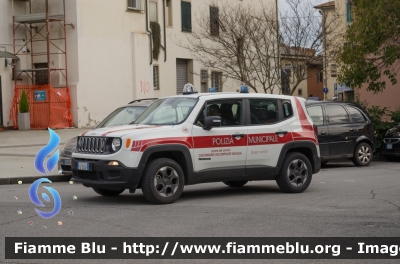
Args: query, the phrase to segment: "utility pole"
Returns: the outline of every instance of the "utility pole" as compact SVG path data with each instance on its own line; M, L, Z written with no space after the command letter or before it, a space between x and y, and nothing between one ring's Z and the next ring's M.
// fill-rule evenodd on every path
M323 82L324 88L327 88L327 64L326 47L326 23L325 19L326 19L325 15L325 11L326 10L322 9L322 13L323 31L323 46L324 50L323 65ZM326 101L326 94L324 91L324 101Z
M276 14L276 19L277 27L276 31L277 41L277 51L278 55L277 70L278 82L278 87L280 90L280 95L282 92L282 86L281 84L279 85L281 82L281 67L280 65L281 61L280 42L280 26L279 15L278 4L278 0L275 0Z

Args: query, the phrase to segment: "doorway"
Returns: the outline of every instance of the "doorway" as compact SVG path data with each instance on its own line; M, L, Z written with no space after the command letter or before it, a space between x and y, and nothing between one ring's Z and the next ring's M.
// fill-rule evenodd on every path
M176 93L177 95L181 95L183 92L184 85L188 83L188 60L181 59L177 59L176 62L176 70L177 86Z

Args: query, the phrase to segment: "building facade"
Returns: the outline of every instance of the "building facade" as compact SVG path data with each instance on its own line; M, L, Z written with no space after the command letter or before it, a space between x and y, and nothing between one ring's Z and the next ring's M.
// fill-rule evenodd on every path
M400 98L400 85L399 83L392 85L386 76L382 76L382 79L386 81L386 87L384 91L376 94L372 92L367 91L368 84L365 84L359 89L354 90L344 84L338 83L337 78L340 73L340 68L334 60L326 61L325 59L324 64L324 83L329 90L328 99L335 98L340 101L352 101L356 99L366 103L370 106L386 107L392 111L400 108L400 101L397 99ZM334 39L327 39L326 43L336 43L330 46L326 45L325 52L325 57L332 58L335 54L337 48L347 44L343 38L348 26L353 22L353 9L354 7L351 0L336 0L334 1L330 1L315 7L315 8L320 9L322 13L328 17L328 21L333 18L334 14L339 15L338 24L334 35Z
M173 0L68 0L37 0L23 1L0 1L0 46L11 52L15 45L24 46L29 38L27 30L19 29L15 33L21 35L17 43L13 43L13 15L18 16L29 14L47 13L55 17L65 11L65 20L66 46L65 55L56 55L47 62L45 57L20 56L19 67L22 69L40 67L40 63L46 63L55 69L67 64L68 74L67 84L60 72L50 77L54 87L69 87L73 125L77 127L93 127L114 109L135 99L162 97L181 93L184 84L190 82L200 91L207 92L209 87L215 87L217 91L236 92L240 86L240 82L226 78L219 72L205 68L193 59L192 54L176 43L187 44L187 37L201 12L207 12L215 1ZM14 86L12 66L4 67L7 58L0 58L1 94L2 119L0 125L9 127L13 125L10 116ZM50 45L50 52L55 49L53 44L61 43L62 30L55 24L50 24L49 31L54 40ZM236 5L251 4L256 5L261 3L249 0L237 1L230 0L229 4ZM21 74L18 83L22 84L36 82ZM158 58L154 58L153 49L156 44L160 46ZM269 6L275 9L275 0L261 0ZM153 34L161 35L161 43L153 43ZM35 43L35 51L45 48L45 43ZM32 25L45 33L46 29L41 30L41 22Z

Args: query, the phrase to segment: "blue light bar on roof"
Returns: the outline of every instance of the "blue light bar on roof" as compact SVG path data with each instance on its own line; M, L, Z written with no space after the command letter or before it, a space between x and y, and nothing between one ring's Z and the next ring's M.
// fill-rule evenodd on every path
M241 86L240 89L240 93L249 93L249 91L248 86Z

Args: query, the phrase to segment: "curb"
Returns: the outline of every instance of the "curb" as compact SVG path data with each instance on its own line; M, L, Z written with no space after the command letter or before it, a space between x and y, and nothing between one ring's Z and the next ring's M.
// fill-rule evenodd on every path
M50 181L55 182L65 182L70 181L70 180L72 176L68 175L50 175L48 176L36 176L28 177L30 176L22 177L2 178L0 178L0 185L7 185L14 184L18 184L18 181L22 181L22 184L32 183L38 179L44 178L48 178Z

